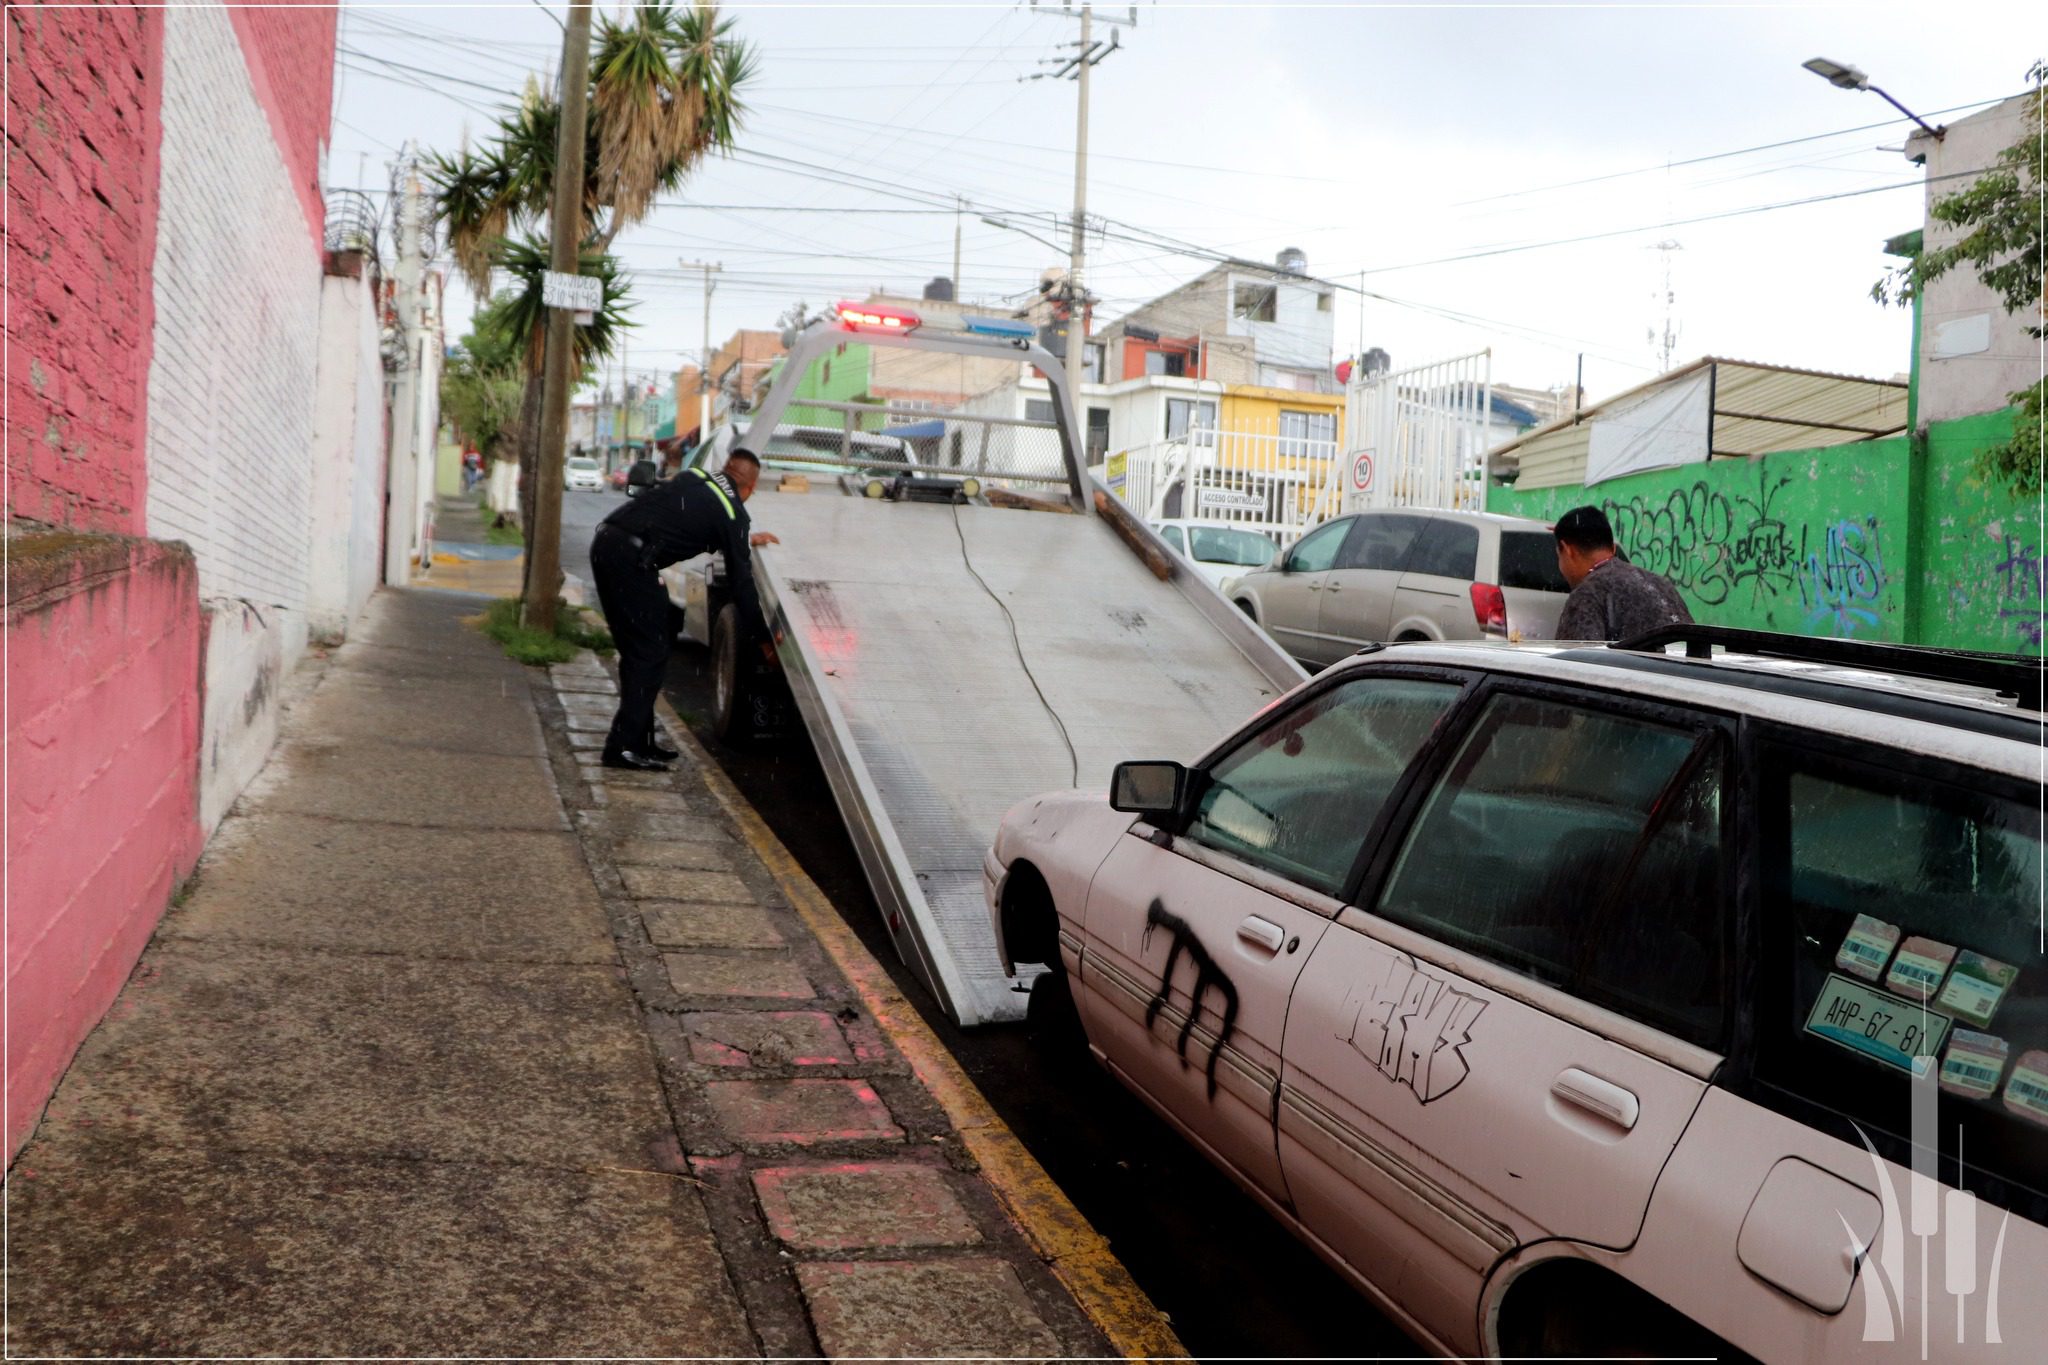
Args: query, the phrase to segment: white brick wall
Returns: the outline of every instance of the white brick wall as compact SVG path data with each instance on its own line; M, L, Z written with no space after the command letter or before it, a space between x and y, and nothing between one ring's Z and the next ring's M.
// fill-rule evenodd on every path
M156 320L149 386L147 525L153 537L186 540L197 555L202 598L239 598L262 609L303 610L307 591L309 485L321 283L319 256L225 9L172 6L165 14L160 208L154 278Z
M320 331L321 259L264 110L253 93L249 69L226 10L210 5L165 10L160 202L153 281L155 316L147 414L147 534L187 542L195 552L206 637L200 769L200 825L208 835L267 757L277 735L281 688L306 646L313 419Z

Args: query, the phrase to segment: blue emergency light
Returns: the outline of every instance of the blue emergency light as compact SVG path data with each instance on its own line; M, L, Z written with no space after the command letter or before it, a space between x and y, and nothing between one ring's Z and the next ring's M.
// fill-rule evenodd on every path
M966 332L1015 340L1031 340L1036 338L1036 329L1029 321L966 315L962 317L962 324Z

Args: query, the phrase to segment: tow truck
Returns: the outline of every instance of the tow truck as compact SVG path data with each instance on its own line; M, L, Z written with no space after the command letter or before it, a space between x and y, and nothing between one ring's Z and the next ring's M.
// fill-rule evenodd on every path
M1302 669L1087 472L1076 398L1064 364L1041 345L1028 321L966 316L957 328L928 327L911 312L846 302L797 336L782 372L742 433L723 427L701 444L692 462L715 472L737 444L760 455L764 472L748 508L755 526L781 538L753 553L764 618L777 644L772 665L745 644L717 556L692 559L667 574L685 638L710 649L717 733L740 743L799 717L815 748L897 951L961 1026L1020 1019L1040 965L1002 962L983 901L983 856L1006 809L1052 787L1106 788L1114 764L1133 755L1196 758L1209 741L1305 678ZM797 397L799 379L846 341L986 364L977 374L1033 366L1049 380L1053 420L1015 418L974 397L947 411Z

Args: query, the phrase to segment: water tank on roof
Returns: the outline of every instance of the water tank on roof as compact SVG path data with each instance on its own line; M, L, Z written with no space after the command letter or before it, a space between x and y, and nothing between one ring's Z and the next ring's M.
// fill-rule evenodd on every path
M952 302L955 296L953 280L948 277L934 277L923 289L922 298L927 301L937 301Z
M1280 270L1293 274L1305 274L1307 269L1307 258L1305 252L1295 247L1290 247L1280 251L1275 259Z

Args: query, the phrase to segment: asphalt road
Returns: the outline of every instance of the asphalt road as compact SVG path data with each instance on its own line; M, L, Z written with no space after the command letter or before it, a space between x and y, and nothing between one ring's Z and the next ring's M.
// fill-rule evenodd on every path
M607 490L601 492L565 491L562 499L560 558L564 571L576 575L586 585L586 602L595 605L588 557L591 537L598 523L625 499L622 492Z
M680 644L672 658L665 689L674 706L868 947L1040 1163L1110 1244L1154 1302L1168 1314L1186 1347L1197 1356L1313 1357L1415 1355L1415 1344L1155 1115L1080 1052L1065 1058L1044 1056L1017 1027L957 1028L901 962L889 940L808 738L800 733L776 745L739 752L716 741L704 723L712 710L705 651ZM576 493L571 500L612 496Z

